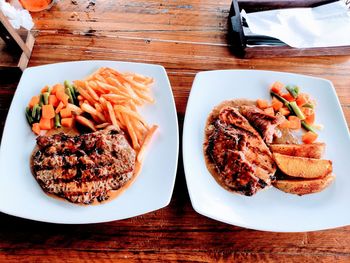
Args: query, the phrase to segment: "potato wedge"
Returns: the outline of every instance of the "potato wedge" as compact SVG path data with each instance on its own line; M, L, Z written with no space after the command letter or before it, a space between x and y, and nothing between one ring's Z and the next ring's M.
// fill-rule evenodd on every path
M331 174L327 174L324 178L316 179L312 179L290 180L277 180L277 181L273 183L274 187L275 187L284 192L293 194L302 195L310 194L319 192L323 190L329 186L334 180L336 178Z
M272 144L271 143L270 148L273 153L278 153L286 155L293 156L312 158L320 159L322 156L325 150L325 143L314 143L312 144Z
M321 178L332 172L332 161L328 160L324 160L311 158L300 157L284 155L278 153L274 153L273 156L277 165L282 172L287 175L291 177L306 178L310 179L313 178Z

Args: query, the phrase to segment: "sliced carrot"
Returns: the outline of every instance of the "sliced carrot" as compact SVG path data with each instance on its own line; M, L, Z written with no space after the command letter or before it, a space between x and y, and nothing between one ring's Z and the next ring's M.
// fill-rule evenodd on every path
M35 107L33 106L39 103L40 101L40 96L33 96L30 101L28 106L31 108Z
M61 121L62 126L70 128L73 127L74 119L72 118L62 118Z
M57 99L63 102L65 106L66 104L67 106L69 97L63 90L63 92L59 90L56 93Z
M45 87L41 89L41 93L43 93L48 92L49 86L46 85Z
M284 93L286 94L282 94L282 97L290 102L295 101L294 97L290 94L288 93Z
M52 105L48 104L49 105L43 105L42 108L42 118L49 119L51 119L55 117L55 111Z
M49 104L56 108L58 106L59 102L59 101L55 95L49 95L49 101L48 99Z
M64 93L64 89L65 89L63 85L61 84L57 84L55 85L54 85L52 89L51 94L56 95L58 91L59 93L59 91L61 92L63 91Z
M283 107L279 109L279 112L284 116L286 116L290 115L290 111L287 107Z
M284 86L284 84L278 81L277 81L273 83L271 87L271 91L280 95L281 93L282 95L282 90Z
M52 129L53 125L53 122L50 120L54 120L52 119L41 118L39 122L40 129L43 130L48 130Z
M289 126L290 129L294 129L296 130L301 129L301 121L298 117L294 116L289 116L288 119L290 123Z
M258 99L257 101L257 105L260 109L264 109L269 107L269 105L267 101L267 100L262 99Z
M315 142L318 137L318 135L316 133L309 131L307 132L302 136L302 140L305 144L309 144Z
M71 109L67 108L63 108L60 112L61 119L62 118L68 118L72 117L72 113Z
M55 111L56 114L58 114L65 106L63 102L59 102L59 103Z
M273 107L267 107L269 108L265 108L264 111L266 114L273 116L275 115Z
M280 128L289 128L290 126L290 122L287 120L286 120L280 124L279 125Z
M315 118L315 114L312 114L310 115L305 118L305 122L310 125L314 124Z
M313 114L314 114L314 110L311 108L306 107L302 107L302 112L303 112L305 116L309 116Z
M309 98L309 96L307 94L303 93L301 94L299 94L296 100L296 102L298 106L302 106L308 102Z
M273 96L272 102L271 104L275 112L276 111L280 111L278 110L282 108L284 104L280 101L274 97Z
M40 127L39 123L33 123L32 127L32 131L37 135L39 135L41 130L40 131Z

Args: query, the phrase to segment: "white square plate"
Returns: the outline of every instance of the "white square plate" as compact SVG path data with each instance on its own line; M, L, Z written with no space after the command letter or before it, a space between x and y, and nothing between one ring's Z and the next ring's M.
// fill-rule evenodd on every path
M278 72L247 70L225 70L221 71L211 71L198 73L194 81L188 102L184 124L183 139L183 156L186 179L192 204L197 212L213 219L235 225L258 230L288 232L311 231L332 228L350 224L350 211L349 207L350 193L349 189L350 181L350 164L349 160L350 140L349 132L335 90L330 81L303 75ZM225 100L240 98L254 99L263 98L271 100L268 88L275 81L280 81L286 84L294 84L300 86L303 92L308 93L317 100L316 123L324 124L325 129L319 133L319 140L326 143L326 152L324 158L332 160L336 180L331 186L320 193L302 196L287 194L274 188L264 190L251 197L244 196L228 192L219 185L207 170L204 159L203 152L204 130L207 117L213 107Z
M177 116L172 92L166 72L163 66L137 63L106 61L78 61L34 67L26 69L23 74L13 99L8 115L3 134L0 151L0 211L9 214L25 218L41 221L59 223L95 223L123 219L139 215L165 207L170 201L172 194L176 174L178 155L178 129ZM158 124L159 128L147 151L142 171L132 185L117 198L100 205L88 206L82 206L49 197L42 190L32 175L30 169L29 159L36 142L33 134L25 118L25 108L31 97L37 94L46 85L51 85L68 80L82 79L100 67L111 67L123 72L134 72L155 78L155 82L152 87L152 93L156 100L155 104L145 106L140 109L141 113L150 124Z

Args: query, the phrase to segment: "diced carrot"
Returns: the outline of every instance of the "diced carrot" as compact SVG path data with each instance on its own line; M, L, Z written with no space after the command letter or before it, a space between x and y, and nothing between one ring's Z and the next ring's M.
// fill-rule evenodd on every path
M277 111L283 107L283 103L274 97L272 100L272 104L271 104L275 112L276 111Z
M307 132L302 136L302 140L305 144L309 144L314 142L318 137L318 135L316 133L309 131Z
M67 118L72 117L72 113L70 109L68 108L63 108L60 112L61 118Z
M284 86L284 84L278 81L277 81L273 83L270 90L273 92L274 92L280 95L281 93L282 95L282 90Z
M310 125L314 124L315 118L315 114L312 114L310 115L305 118L305 122Z
M73 118L62 118L61 121L62 126L70 128L73 126L73 122L74 122Z
M314 114L314 110L311 108L306 107L302 107L302 111L305 116L309 116L313 114Z
M50 87L46 85L45 87L41 89L41 93L44 93L48 91L49 88Z
M33 96L30 101L28 106L31 108L35 107L33 106L39 103L40 101L40 96Z
M302 94L299 94L296 100L296 102L298 106L302 106L308 102L309 98L310 97L306 94L304 93L300 93Z
M33 123L32 127L32 131L37 135L41 134L40 133L40 127L39 123Z
M290 123L289 127L290 129L294 129L297 130L301 128L301 121L298 117L294 116L289 116L288 119Z
M282 97L290 102L295 101L294 97L290 94L288 93L284 93L286 94L282 94Z
M58 106L59 102L59 101L55 95L49 95L49 101L48 99L49 104L56 108Z
M257 102L257 106L261 109L265 109L269 107L267 100L262 99L258 99Z
M49 105L43 105L42 108L42 118L49 119L54 118L55 116L55 111L52 105L48 104Z
M59 102L59 103L55 111L56 114L58 114L65 106L63 102Z
M55 84L52 89L51 94L56 95L58 91L63 91L64 93L64 86L61 84Z
M56 95L57 99L63 102L65 106L66 105L68 104L68 102L69 96L66 94L64 90L57 90Z
M287 120L286 120L280 124L279 125L280 128L289 128L290 126L290 122Z
M284 116L288 116L290 113L290 111L287 107L283 107L279 109L279 112Z
M273 107L269 107L265 109L264 108L264 112L269 115L274 116L275 114L274 115L274 111Z
M39 122L40 129L43 130L49 130L53 128L53 121L50 121L54 119L51 119L41 118Z

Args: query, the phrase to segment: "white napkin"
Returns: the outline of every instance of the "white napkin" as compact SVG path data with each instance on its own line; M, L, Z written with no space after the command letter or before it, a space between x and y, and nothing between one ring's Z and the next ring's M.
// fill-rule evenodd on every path
M29 30L34 26L31 15L30 14L27 10L23 10L17 9L9 4L9 3L5 2L5 0L0 0L0 9L8 19L11 24L15 29L19 29L21 26L26 29Z
M275 10L251 13L246 13L243 9L241 14L246 20L251 32L255 34L268 36L276 38L282 41L291 47L300 48L325 47L336 46L345 46L350 45L350 12L343 1L336 2L312 8L295 8Z

